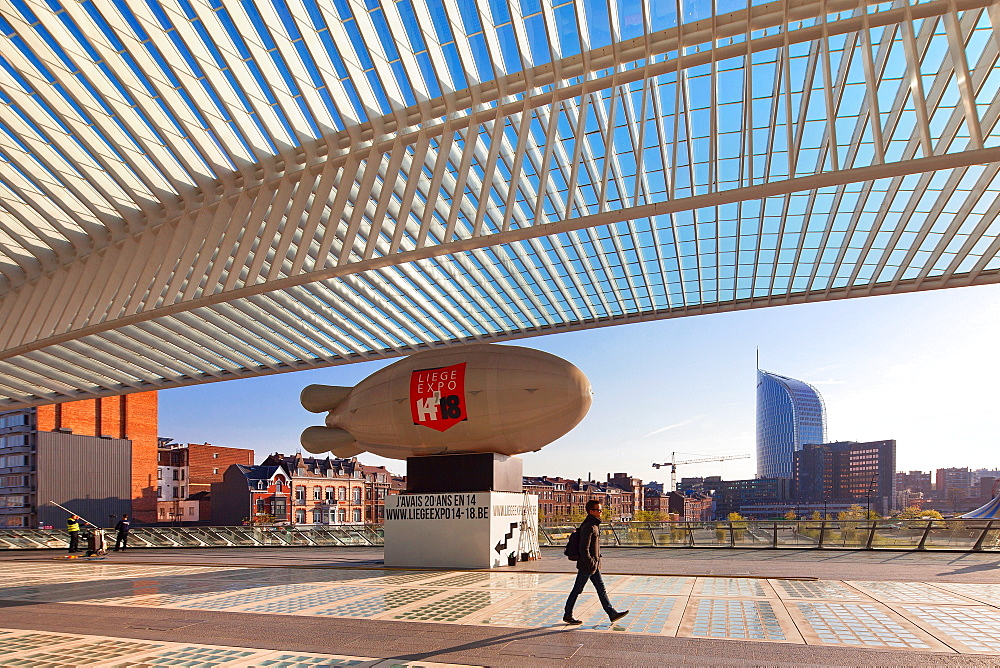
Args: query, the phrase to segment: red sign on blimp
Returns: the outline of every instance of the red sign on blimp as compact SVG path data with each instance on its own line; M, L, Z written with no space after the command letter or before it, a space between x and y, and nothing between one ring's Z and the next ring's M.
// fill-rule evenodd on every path
M459 422L466 420L465 379L466 362L449 366L412 371L410 382L410 401L413 424L426 426L443 433Z

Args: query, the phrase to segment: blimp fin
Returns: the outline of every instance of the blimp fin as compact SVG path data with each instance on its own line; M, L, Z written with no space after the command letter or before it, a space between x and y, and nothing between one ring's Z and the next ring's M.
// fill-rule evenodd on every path
M300 404L308 411L315 413L320 413L331 411L349 395L353 388L349 387L319 385L314 384L304 388L300 394Z
M354 446L344 446L332 449L330 452L335 456L339 458L348 458L353 457L365 451L363 448L359 447L355 444Z
M339 457L352 456L364 450L358 447L354 437L346 430L335 428L312 426L304 430L300 437L300 442L303 448L312 454L319 454L331 451ZM339 454L353 449L355 450L352 455Z

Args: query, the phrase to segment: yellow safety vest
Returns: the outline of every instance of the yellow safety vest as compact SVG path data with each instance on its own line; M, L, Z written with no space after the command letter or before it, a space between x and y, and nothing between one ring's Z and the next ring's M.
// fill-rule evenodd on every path
M78 521L71 519L67 519L67 532L78 532L80 528Z

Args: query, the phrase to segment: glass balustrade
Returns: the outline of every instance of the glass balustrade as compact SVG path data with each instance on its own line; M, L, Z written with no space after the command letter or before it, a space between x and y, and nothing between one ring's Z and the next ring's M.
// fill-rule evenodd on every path
M601 545L607 547L783 548L788 549L891 549L914 550L1000 551L1000 520L755 520L700 522L607 522L601 525ZM364 525L191 527L136 527L129 533L129 546L136 548L234 547L377 546L384 544L383 525ZM0 550L67 549L68 540L65 530L46 529L0 528ZM539 526L539 543L543 546L564 546L576 525ZM114 530L105 529L106 540L113 544Z
M606 523L601 526L601 546L736 548L835 549L874 549L1000 551L1000 521L976 520L810 520L806 521L772 520L766 521L745 520L741 521L691 522L654 522ZM540 544L544 546L564 546L575 527L570 525L540 527L539 534Z
M374 525L332 525L311 527L266 526L202 527L134 527L129 534L129 548L234 547L257 547L338 546L349 545L370 546L382 544L382 527ZM68 549L68 536L64 530L42 529L0 528L0 550L29 549ZM115 534L114 529L104 529L106 541L112 546ZM80 540L81 549L85 549L86 541Z

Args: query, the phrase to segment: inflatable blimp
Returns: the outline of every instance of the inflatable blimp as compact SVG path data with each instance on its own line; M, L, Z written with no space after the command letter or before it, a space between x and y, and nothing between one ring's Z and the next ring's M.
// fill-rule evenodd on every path
M513 455L537 450L568 432L584 418L591 404L592 392L588 378L577 367L565 360L545 352L521 347L479 344L416 353L373 374L354 387L310 385L301 392L301 406L314 413L328 412L324 425L307 428L300 437L303 448L314 454L331 452L338 457L349 457L366 451L389 458L402 459L415 456L462 453L494 453Z

